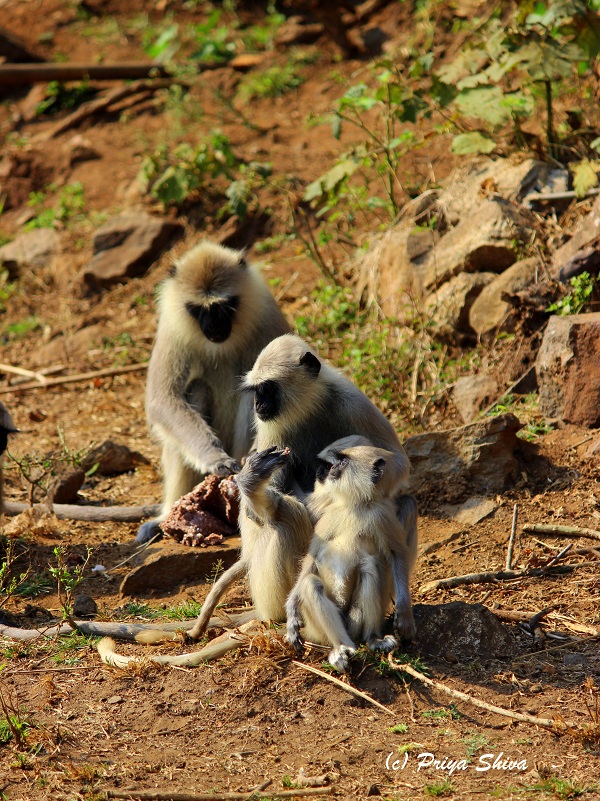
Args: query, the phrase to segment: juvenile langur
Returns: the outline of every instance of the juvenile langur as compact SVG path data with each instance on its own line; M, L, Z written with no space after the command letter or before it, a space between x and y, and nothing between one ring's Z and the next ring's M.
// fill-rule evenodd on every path
M7 409L4 404L0 400L0 515L4 508L4 491L3 468L3 455L7 448L9 435L18 432Z
M294 497L282 493L271 485L271 479L275 472L286 464L290 458L289 451L272 448L250 454L236 479L240 493L240 508L239 523L242 544L240 559L216 581L205 601L195 625L188 633L195 640L202 635L223 593L237 579L247 576L254 607L252 617L262 620L284 620L286 599L297 577L300 563L307 551L314 531L306 507Z
M320 454L315 489L306 502L315 524L315 533L297 581L286 603L288 641L301 653L304 644L300 634L301 617L304 623L303 636L314 642L333 645L328 661L340 672L347 670L348 658L356 651L355 640L365 641L372 650L392 651L398 642L391 634L382 638L381 631L394 589L391 548L403 563L408 578L416 560L416 540L398 518L396 497L402 473L402 463L395 453L365 444L353 445L351 441L364 438L348 438L334 443ZM408 585L403 589L399 607L396 597L396 615L400 614L405 630L415 629Z
M392 562L396 602L395 630L401 638L409 639L414 636L414 623L405 610L411 606L408 588L409 578L403 558L406 541L417 543L417 503L411 495L403 494L407 486L410 467L409 461L391 424L366 396L338 371L320 359L300 337L289 334L279 337L268 344L244 379L243 388L254 396L256 436L255 446L259 449L273 447L291 449L291 458L277 479L280 489L303 500L312 490L317 472L319 455L331 442L346 437L366 437L370 444L393 452L397 487L396 506L399 525L394 530L400 538L398 543L391 542Z
M166 518L174 502L191 490L207 473L223 476L238 472L240 459L249 452L253 436L251 399L238 391L241 377L254 363L257 356L268 342L289 330L289 326L255 267L247 263L244 253L204 240L176 262L160 291L158 328L148 370L146 408L149 425L162 445L162 464L164 479L162 514L140 526L136 541L145 542L160 533L158 523Z

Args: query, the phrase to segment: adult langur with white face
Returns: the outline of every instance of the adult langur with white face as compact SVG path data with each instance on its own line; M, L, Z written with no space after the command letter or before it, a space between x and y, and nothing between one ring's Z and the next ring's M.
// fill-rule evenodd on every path
M241 458L249 452L253 438L251 398L238 391L241 378L252 366L261 350L273 339L289 331L289 326L255 267L247 263L245 253L204 240L176 262L160 291L158 329L148 369L146 411L151 430L161 443L164 492L162 515L140 526L136 540L143 543L160 534L158 523L166 518L174 502L187 493L207 474L225 476L239 471Z

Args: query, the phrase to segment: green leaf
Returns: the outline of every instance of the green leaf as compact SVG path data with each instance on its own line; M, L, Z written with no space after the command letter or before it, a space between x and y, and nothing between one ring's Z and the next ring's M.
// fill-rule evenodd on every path
M503 93L499 86L487 86L461 91L457 96L454 102L463 116L471 118L475 118L484 120L495 126L505 123L511 119L510 110L502 103Z
M573 174L573 187L578 197L583 197L589 189L596 187L599 183L597 172L600 167L600 161L592 161L585 159L571 166Z
M327 172L315 181L307 186L304 195L304 200L309 202L320 198L324 195L335 190L344 180L352 175L359 167L359 162L353 159L343 159Z
M485 50L475 48L465 50L456 58L448 64L442 66L437 72L438 79L446 84L452 85L456 84L458 80L466 76L476 74L488 59L488 55Z
M485 154L491 153L495 149L496 145L492 139L479 132L470 132L455 136L452 142L452 151L457 154L464 155L476 153Z
M342 119L339 115L335 114L332 118L331 125L332 134L335 139L339 140L341 136L342 123Z

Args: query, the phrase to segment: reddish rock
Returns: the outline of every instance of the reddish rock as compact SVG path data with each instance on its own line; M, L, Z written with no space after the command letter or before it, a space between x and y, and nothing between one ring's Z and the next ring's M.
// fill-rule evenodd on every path
M554 316L550 318L538 355L536 366L539 387L540 409L546 417L594 428L600 426L600 312L589 314Z

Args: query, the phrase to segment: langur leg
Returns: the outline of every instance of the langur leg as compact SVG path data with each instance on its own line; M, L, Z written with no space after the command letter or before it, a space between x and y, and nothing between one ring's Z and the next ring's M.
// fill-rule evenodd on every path
M215 582L204 603L200 614L195 624L188 633L189 637L195 640L202 636L210 620L212 614L224 592L238 579L245 575L247 568L246 563L239 559L235 564L222 574L220 578Z
M200 474L194 469L184 462L182 454L175 446L169 443L164 443L162 454L162 467L164 488L163 492L164 498L161 515L141 525L136 536L135 541L139 543L143 543L155 538L160 540L163 536L159 524L167 518L174 503L184 495L192 490L201 479Z
M412 603L409 584L410 576L407 560L404 554L392 552L392 571L394 586L395 598L394 631L399 638L406 640L412 640L416 633L416 629L412 609Z
M398 644L396 638L390 635L381 638L381 630L385 615L385 608L382 600L385 596L386 573L387 565L378 565L371 557L362 560L359 574L348 616L349 620L349 634L355 638L359 637L365 641L369 649L390 652L394 650Z
M339 672L347 672L349 658L356 653L356 648L346 629L338 607L325 595L324 589L321 579L314 574L306 576L300 587L300 596L308 616L319 624L328 640L333 646L328 656L328 661Z

